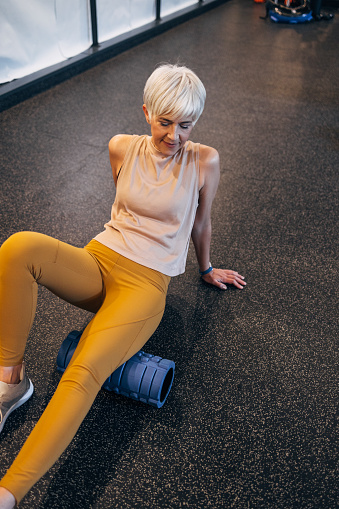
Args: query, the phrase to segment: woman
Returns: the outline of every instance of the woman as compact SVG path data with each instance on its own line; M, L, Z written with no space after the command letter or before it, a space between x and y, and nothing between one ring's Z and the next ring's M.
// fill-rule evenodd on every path
M227 282L241 289L245 285L244 278L235 271L212 268L210 263L211 207L219 183L219 157L216 149L188 141L192 130L203 110L206 94L203 84L193 72L185 67L163 65L154 71L145 84L143 110L153 136L116 135L109 143L110 161L117 192L110 219L103 231L83 249L73 247L41 234L30 232L21 232L10 237L0 249L1 304L0 347L0 431L10 413L27 400L33 392L33 385L26 375L23 360L25 346L35 313L37 284L41 284L68 302L96 313L87 327L53 397L13 464L0 483L0 509L13 508L41 476L51 467L71 441L106 378L123 363L140 350L156 329L163 315L169 279L184 272L190 236L193 240L201 277L207 282L225 291Z

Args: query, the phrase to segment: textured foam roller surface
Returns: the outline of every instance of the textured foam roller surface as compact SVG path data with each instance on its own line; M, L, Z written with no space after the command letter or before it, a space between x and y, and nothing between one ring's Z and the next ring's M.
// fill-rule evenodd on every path
M175 362L140 351L109 375L102 387L107 390L145 403L158 408L161 408L165 402L171 389L173 383L175 368ZM73 355L81 336L82 331L72 331L64 340L59 350L57 358L57 367L60 372L64 372L68 365Z

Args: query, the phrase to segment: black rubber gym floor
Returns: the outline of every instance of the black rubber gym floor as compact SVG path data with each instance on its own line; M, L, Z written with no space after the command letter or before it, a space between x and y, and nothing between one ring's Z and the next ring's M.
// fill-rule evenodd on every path
M159 61L179 61L194 69L205 83L208 96L205 112L193 132L193 140L218 148L221 158L221 180L213 211L212 264L240 271L248 283L243 292L230 287L226 293L206 286L198 277L198 269L191 246L185 275L172 280L163 322L144 350L176 362L174 385L163 408L157 409L102 390L71 445L56 464L21 502L20 508L215 509L290 509L334 509L336 504L335 466L336 354L337 227L338 111L338 15L333 21L291 26L261 20L266 8L249 0L233 0L8 110L1 114L1 242L17 230L37 230L81 247L100 231L109 217L114 191L106 144L115 133L148 133L141 106L144 82ZM26 363L36 390L31 400L12 415L0 437L1 456L0 475L4 474L47 404L60 379L55 363L60 344L71 330L83 327L91 317L41 289L36 319L28 341Z

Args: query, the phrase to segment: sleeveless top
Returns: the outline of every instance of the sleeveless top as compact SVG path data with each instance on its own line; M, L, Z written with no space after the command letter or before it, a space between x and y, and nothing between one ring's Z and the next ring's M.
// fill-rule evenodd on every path
M97 241L131 260L169 276L179 275L184 272L191 233L195 218L199 195L199 144L189 141L173 156L163 156L151 142L151 137L147 135L140 136L134 135L128 148L118 178L115 200L112 207L111 218L105 225L105 230L95 237Z

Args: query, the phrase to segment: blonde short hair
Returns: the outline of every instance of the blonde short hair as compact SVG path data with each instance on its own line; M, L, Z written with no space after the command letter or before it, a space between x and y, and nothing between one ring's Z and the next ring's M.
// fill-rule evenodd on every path
M176 65L166 64L158 67L149 77L145 85L143 99L150 116L164 116L168 115L174 118L185 118L192 117L193 125L197 122L204 108L206 93L205 88L201 81L195 73L186 67Z

